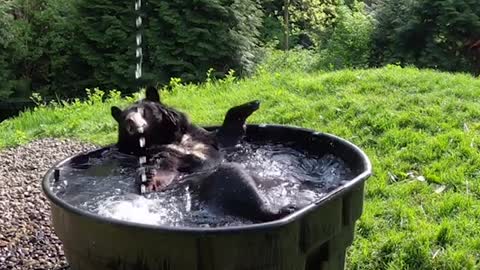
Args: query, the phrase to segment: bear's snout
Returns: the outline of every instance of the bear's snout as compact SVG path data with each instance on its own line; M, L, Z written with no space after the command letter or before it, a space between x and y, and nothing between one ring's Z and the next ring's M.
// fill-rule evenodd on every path
M143 133L145 129L148 125L146 120L144 118L141 113L137 112L132 112L127 115L126 120L126 128L127 130L130 134Z

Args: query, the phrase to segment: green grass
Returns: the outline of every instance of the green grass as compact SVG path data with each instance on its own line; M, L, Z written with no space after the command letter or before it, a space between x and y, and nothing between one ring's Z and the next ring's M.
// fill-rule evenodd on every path
M364 150L373 162L374 175L367 181L364 213L357 225L354 244L349 250L347 266L351 269L480 269L480 135L480 80L467 75L456 75L412 68L389 66L382 69L332 72L328 73L260 72L253 78L236 82L231 78L198 86L175 85L173 92L162 92L163 101L187 112L194 122L201 124L219 124L226 110L231 106L254 99L262 99L261 109L250 118L250 123L274 123L296 125L338 135L352 141ZM0 147L6 147L21 144L38 137L71 137L100 144L113 143L116 137L116 126L108 111L113 104L123 106L138 97L124 100L115 95L104 102L100 100L101 92L96 92L88 103L76 103L58 108L42 107L0 124Z

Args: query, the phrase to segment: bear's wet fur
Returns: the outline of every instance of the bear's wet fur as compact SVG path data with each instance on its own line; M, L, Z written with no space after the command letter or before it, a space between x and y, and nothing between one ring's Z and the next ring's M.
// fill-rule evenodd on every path
M147 183L138 182L139 187L145 184L147 192L161 191L178 182L186 183L199 193L199 198L208 205L226 213L257 221L271 221L286 216L295 210L293 206L288 206L276 211L271 208L266 199L258 190L256 177L247 172L240 164L222 161L222 149L237 145L245 135L246 127L245 123L247 118L260 107L259 101L252 101L229 109L225 116L222 126L217 131L208 131L192 123L186 114L161 102L158 90L150 86L146 90L146 98L135 103L123 110L115 106L111 108L112 117L118 122L118 140L116 145L119 151L123 153L139 156L145 155L147 159L146 169ZM140 147L139 142L141 136L145 137L145 148Z

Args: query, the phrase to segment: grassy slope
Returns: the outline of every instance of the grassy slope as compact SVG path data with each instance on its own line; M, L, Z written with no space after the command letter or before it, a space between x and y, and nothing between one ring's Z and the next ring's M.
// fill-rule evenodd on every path
M358 223L355 241L349 252L348 269L471 269L480 267L480 183L477 179L480 175L480 111L479 98L480 80L464 75L453 75L409 68L388 67L383 69L360 71L345 71L322 74L289 73L259 74L256 78L236 83L229 80L200 86L179 86L171 93L163 93L165 102L189 113L194 121L201 124L215 124L220 122L226 109L233 105L253 99L263 100L261 109L250 118L250 122L292 124L338 135L352 141L366 151L373 163L374 175L368 180L364 215ZM115 97L103 103L92 97L92 105L79 103L59 109L40 108L34 113L26 113L16 119L0 124L0 147L23 143L35 137L53 136L58 137L73 137L102 144L115 142L115 125L108 112L112 104L124 105L127 101Z

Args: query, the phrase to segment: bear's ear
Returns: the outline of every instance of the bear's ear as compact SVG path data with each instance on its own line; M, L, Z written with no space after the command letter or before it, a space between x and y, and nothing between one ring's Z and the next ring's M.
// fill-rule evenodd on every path
M157 89L152 86L148 86L146 90L146 99L153 102L157 102L160 103L160 97Z
M121 117L121 113L122 113L121 109L115 106L112 106L111 109L111 114L114 119L119 123L120 123Z

